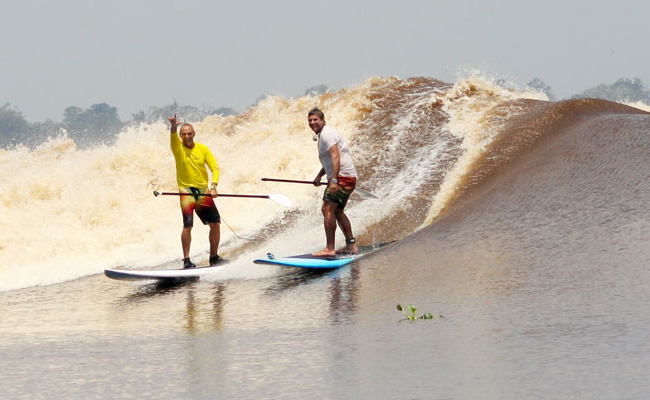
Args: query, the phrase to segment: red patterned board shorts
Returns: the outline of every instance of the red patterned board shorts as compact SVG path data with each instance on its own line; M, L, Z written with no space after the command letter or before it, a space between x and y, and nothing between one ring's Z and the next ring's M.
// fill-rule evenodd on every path
M181 188L178 190L182 193L188 193L188 195L179 195L184 227L193 227L193 216L195 212L205 226L210 223L220 223L221 221L219 212L211 196L198 196L194 194L198 194L206 193L207 189L199 189L192 187L188 188Z
M353 177L338 176L338 189L335 193L331 193L328 186L325 190L323 197L323 201L326 201L336 203L340 209L344 209L346 205L350 195L354 190L356 186L357 179Z

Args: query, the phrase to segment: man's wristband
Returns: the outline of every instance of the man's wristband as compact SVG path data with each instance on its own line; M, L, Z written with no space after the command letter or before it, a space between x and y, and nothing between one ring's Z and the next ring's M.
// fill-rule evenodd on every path
M338 184L338 179L336 179L332 178L331 180L330 178L330 182L332 182Z

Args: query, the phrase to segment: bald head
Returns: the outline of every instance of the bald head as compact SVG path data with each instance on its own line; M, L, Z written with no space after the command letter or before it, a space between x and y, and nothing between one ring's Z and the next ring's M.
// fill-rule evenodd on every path
M184 146L190 149L194 148L195 145L194 140L195 132L193 127L190 123L186 123L181 126L179 133L181 139Z

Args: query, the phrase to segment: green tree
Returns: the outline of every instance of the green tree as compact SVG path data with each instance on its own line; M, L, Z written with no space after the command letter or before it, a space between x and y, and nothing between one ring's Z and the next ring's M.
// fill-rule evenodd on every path
M185 122L195 122L203 120L208 115L231 115L237 113L233 110L228 108L212 109L200 108L193 106L185 105L187 106L180 106L175 100L172 104L161 107L151 107L146 118L147 122L154 122L160 120L164 121L166 117L176 114Z
M62 123L49 120L45 122L38 122L31 124L32 130L30 135L29 140L22 142L31 148L34 148L51 138L64 135L64 128Z
M210 111L207 115L219 115L224 116L235 115L239 114L235 110L229 107L219 107L221 108L214 109Z
M64 112L63 125L72 139L76 142L79 147L89 147L98 144L113 144L123 126L117 113L117 109L105 103L91 105L89 109L84 110L78 107L73 106L66 108Z
M135 123L142 123L146 121L146 115L144 111L140 111L137 113L132 114L132 121Z
M555 97L552 92L551 87L546 84L545 82L538 78L534 78L534 79L528 82L527 86L543 93L547 96L550 101L555 101Z
M590 89L585 90L582 94L575 96L579 98L584 97L605 99L612 101L642 101L646 103L650 101L650 92L646 91L643 84L639 78L629 79L622 78L610 85L602 84Z
M174 115L175 114L179 114L179 105L175 100L172 104L161 107L154 106L150 108L147 117L147 121L152 122L159 120L164 120L165 117Z
M20 143L28 137L31 130L31 126L26 120L21 112L11 108L10 103L6 103L4 106L0 107L0 146L5 147L14 146Z
M308 96L313 97L327 93L329 90L328 86L327 86L323 84L318 84L320 85L316 85L309 88L304 91L304 96Z
M262 94L264 95L260 95L248 108L253 108L257 106L267 98L273 95L269 94Z

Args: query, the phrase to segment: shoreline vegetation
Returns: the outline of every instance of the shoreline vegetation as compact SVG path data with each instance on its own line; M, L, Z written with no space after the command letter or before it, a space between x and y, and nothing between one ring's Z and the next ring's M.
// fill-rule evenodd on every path
M65 108L62 121L29 122L20 111L16 109L8 102L0 107L0 148L9 149L22 145L31 148L35 148L50 138L66 134L74 141L79 148L87 148L98 145L110 145L114 143L119 133L127 126L156 122L173 113L183 115L186 120L199 121L210 115L228 116L240 114L235 110L228 107L213 108L209 107L197 107L189 105L179 105L175 100L174 103L162 107L152 106L146 111L140 111L131 115L131 119L126 121L120 120L117 108L105 103L94 104L85 109L75 106ZM611 84L602 84L584 91L569 98L597 98L619 102L642 102L650 105L650 91L646 89L639 78L631 79L622 78ZM556 100L551 88L538 77L526 83L528 88L544 93L551 102ZM304 90L303 96L317 96L331 91L326 85L319 84ZM269 95L262 95L249 108L254 107ZM508 88L507 82L501 80L496 82L500 86Z

